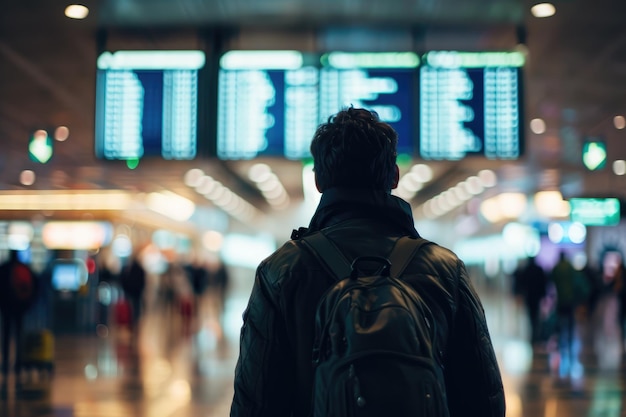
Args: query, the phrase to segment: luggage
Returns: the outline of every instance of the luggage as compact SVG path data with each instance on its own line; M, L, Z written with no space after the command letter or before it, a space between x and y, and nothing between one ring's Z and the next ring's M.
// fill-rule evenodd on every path
M132 308L130 302L126 299L122 298L115 303L113 311L114 317L114 322L116 326L123 327L131 327L133 319L132 316Z
M42 329L28 332L24 336L21 345L21 365L23 370L30 370L34 369L38 371L45 371L52 373L54 369L54 335L49 329Z

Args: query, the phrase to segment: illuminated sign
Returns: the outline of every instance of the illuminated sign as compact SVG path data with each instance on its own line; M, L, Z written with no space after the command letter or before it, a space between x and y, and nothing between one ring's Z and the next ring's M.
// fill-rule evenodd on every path
M524 63L523 55L516 52L474 52L434 51L424 55L423 64L420 68L419 116L419 155L425 159L442 160L458 160L468 156L477 155L492 159L516 159L522 154L522 133L521 74L520 69Z
M118 51L102 53L98 59L96 102L96 157L107 159L136 160L148 156L159 156L166 159L187 160L196 157L197 147L198 105L198 74L205 61L204 53L200 51Z
M594 226L609 226L618 224L620 220L620 201L616 198L573 198L569 200L571 208L571 220L577 222L587 225Z
M604 168L606 164L607 156L606 146L604 142L600 141L588 141L583 144L582 159L583 163L587 169L592 171Z
M217 156L222 159L248 159L260 156L277 156L292 159L301 159L310 157L309 147L316 128L331 115L348 106L368 108L377 112L382 120L392 125L399 135L398 152L411 154L413 150L415 99L419 57L411 52L353 53L335 52L319 56L293 51L229 51L221 57L218 84L218 111Z
M53 154L53 140L45 130L40 129L33 133L30 139L28 147L29 155L31 159L37 162L44 164L49 161Z
M263 156L305 159L310 157L310 142L319 124L326 122L328 117L349 106L366 108L375 111L398 132L398 153L433 160L457 160L470 156L479 156L491 159L517 159L523 154L522 92L522 68L525 61L524 55L517 52L472 52L436 51L420 56L413 52L331 52L320 55L295 51L229 51L220 57L217 92L217 125L216 156L222 159L250 159Z

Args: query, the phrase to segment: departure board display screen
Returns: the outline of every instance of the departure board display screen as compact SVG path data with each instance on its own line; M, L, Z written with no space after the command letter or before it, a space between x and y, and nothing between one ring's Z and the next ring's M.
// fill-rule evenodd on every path
M518 159L523 151L522 130L522 107L521 68L525 62L522 54L515 52L447 52L430 52L424 55L420 69L419 108L419 156L425 159L440 160L457 160L470 156L481 156L491 159Z
M96 102L96 156L103 159L120 160L140 159L144 157L158 157L174 160L187 160L195 158L197 152L198 130L198 84L199 72L206 62L203 51L118 51L102 53L98 59Z
M218 77L217 156L222 159L250 159L260 156L277 156L295 159L306 157L309 153L308 146L318 123L318 94L319 72L314 65L315 61L296 51L230 51L221 57Z
M377 111L383 121L390 123L399 133L398 152L412 154L414 130L412 121L415 113L414 95L416 91L418 56L412 53L333 53L317 56L296 51L229 51L221 57L218 81L217 156L222 159L248 159L260 156L272 156L300 159L310 157L309 145L317 126L333 114L347 106L363 107Z

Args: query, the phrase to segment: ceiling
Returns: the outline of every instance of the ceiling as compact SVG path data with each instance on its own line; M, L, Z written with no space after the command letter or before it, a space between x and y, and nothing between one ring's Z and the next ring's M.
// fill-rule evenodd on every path
M86 20L70 20L62 16L67 0L4 0L0 17L0 189L124 189L140 192L169 189L207 205L211 204L183 184L184 172L196 166L224 183L263 211L272 212L245 174L250 162L222 162L208 158L185 162L145 160L132 172L123 163L97 160L94 156L94 104L96 56L102 49L165 48L194 48L206 41L205 33L218 40L222 49L292 48L312 50L335 45L398 49L511 50L525 44L526 52L524 109L527 121L538 116L546 120L547 132L538 136L526 128L526 153L521 161L507 162L488 161L474 158L458 162L434 162L435 179L414 199L417 204L483 168L494 168L501 180L499 189L528 191L559 186L565 195L626 195L626 179L612 175L610 169L591 173L584 170L580 162L581 140L588 135L605 137L610 160L626 158L626 131L613 128L612 117L626 112L626 3L622 0L557 0L557 15L539 20L529 14L531 2L519 0L324 0L313 2L298 0L102 0L85 2L91 11ZM70 127L70 139L55 144L55 157L45 166L29 160L26 154L29 134L35 129L61 125ZM296 203L302 198L299 163L273 159L268 161ZM19 184L19 171L32 168L39 179L30 187Z

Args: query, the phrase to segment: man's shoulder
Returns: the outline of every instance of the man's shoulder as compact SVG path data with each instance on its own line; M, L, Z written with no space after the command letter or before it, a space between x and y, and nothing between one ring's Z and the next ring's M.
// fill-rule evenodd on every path
M299 239L291 239L282 244L282 245L268 256L260 263L259 268L269 270L267 269L283 268L287 265L294 266L302 260L302 255L305 251Z

